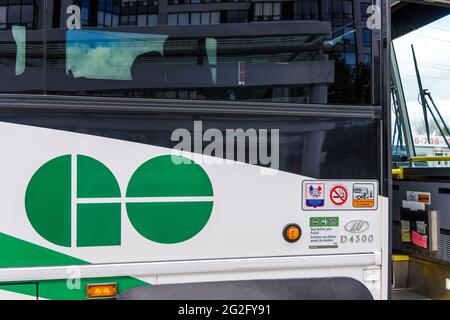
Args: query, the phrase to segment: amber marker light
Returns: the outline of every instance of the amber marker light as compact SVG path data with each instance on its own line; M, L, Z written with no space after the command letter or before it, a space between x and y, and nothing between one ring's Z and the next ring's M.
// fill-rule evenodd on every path
M86 289L86 296L91 299L94 298L112 298L116 296L118 291L117 288L117 283L99 283L97 284L87 284Z
M295 242L299 240L301 236L301 228L296 224L290 224L286 226L285 226L283 230L283 236L286 241L291 243Z

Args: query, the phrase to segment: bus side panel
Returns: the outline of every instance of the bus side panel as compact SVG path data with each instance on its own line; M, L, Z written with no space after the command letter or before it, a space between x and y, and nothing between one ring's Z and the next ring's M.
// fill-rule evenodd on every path
M214 279L240 279L241 273L224 273L226 267L205 263L199 270L192 270L193 264L176 265L176 261L199 261L195 266L212 259L232 260L237 258L252 277L322 276L328 266L320 261L312 265L317 270L303 269L309 263L301 257L319 256L332 258L345 254L355 261L342 261L342 272L335 271L340 276L349 276L372 286L374 296L378 296L382 246L383 197L379 195L378 151L376 142L378 131L377 121L367 120L341 120L282 117L240 117L240 123L224 116L194 118L187 116L125 116L73 113L58 117L56 112L29 117L20 112L1 116L0 134L14 138L3 140L3 147L9 151L2 159L0 190L8 196L2 206L0 237L2 247L9 248L0 261L3 267L19 267L80 265L81 270L92 264L119 264L121 276L131 274L126 264L133 262L150 263L143 273L133 272L133 276L157 275L157 282L184 281ZM237 157L225 160L217 156L196 153L195 142L200 141L200 152L205 152L210 144L202 134L213 127L226 138L226 129L245 131L255 129L258 144L264 142L271 153L269 166L260 158L251 163L251 149L246 139L228 142L238 151L241 146L247 155L242 163ZM180 140L173 139L173 133L180 129L191 135L192 152L175 149ZM296 224L301 228L301 238L292 244L282 237L285 226ZM302 269L294 272L281 257L296 259L293 264ZM271 263L266 257L278 259L271 272L260 271ZM12 280L5 274L0 270L0 281ZM269 133L270 143L260 137L264 132ZM346 269L349 263L359 267ZM164 268L154 263L166 262ZM228 156L226 147L222 156ZM197 130L201 124L200 138Z

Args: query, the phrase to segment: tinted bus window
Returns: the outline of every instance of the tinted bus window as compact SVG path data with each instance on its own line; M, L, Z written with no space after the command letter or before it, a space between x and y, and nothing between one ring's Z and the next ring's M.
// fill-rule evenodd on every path
M248 163L292 173L320 179L380 179L379 163L380 155L375 141L380 134L377 120L317 119L280 116L253 116L238 115L214 116L132 113L113 113L59 111L55 110L49 111L16 110L12 112L0 114L1 121L93 135L175 149L179 143L179 137L173 134L179 127L190 132L192 151L205 154L211 140L201 138L208 129L220 131L225 142L227 138L226 130L241 130L244 135L253 129L261 141L268 141L266 151L258 150L264 154L264 161L259 157L251 160L249 149L251 143L249 138L242 139L234 138L232 143L227 142L211 154L215 157ZM278 134L273 136L273 128L278 128ZM240 161L239 156L241 150L245 156ZM233 152L229 152L229 145L233 145ZM277 147L270 147L273 142ZM266 136L266 140L260 136Z
M48 11L45 33L45 60L43 77L45 93L62 94L179 99L307 103L357 104L368 105L375 102L379 61L379 30L369 28L367 11L371 6L371 0L233 1L225 0L47 0ZM20 56L29 56L36 47L28 33L41 25L38 14L32 13L29 5L20 11L21 20L33 16L36 21L22 23L27 35L25 53L12 42L7 45L10 57L7 69L14 77L20 77L14 65L21 64ZM9 6L7 17L17 21L17 8ZM23 68L25 73L31 73L32 67L25 64ZM18 82L15 91L26 91ZM39 5L38 0L7 0L12 1L30 1Z

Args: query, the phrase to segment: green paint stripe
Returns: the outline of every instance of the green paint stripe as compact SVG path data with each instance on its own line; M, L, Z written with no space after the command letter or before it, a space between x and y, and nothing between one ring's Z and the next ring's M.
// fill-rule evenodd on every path
M6 268L19 267L48 266L79 265L89 264L89 262L49 249L37 245L3 233L0 233L0 246L2 254L0 256L0 267Z
M37 294L37 285L34 283L24 283L22 284L10 284L0 285L0 290L3 290L26 295L31 296L36 298Z
M37 245L0 232L0 246L2 253L0 256L0 267L4 268L25 267L60 266L81 265L85 265L90 263L80 259L46 248ZM39 297L47 299L86 299L86 283L118 282L119 292L137 286L148 285L148 283L132 277L124 277L92 278L81 279L81 284L79 289L69 289L67 279L50 280L38 281L38 293ZM23 288L18 285L10 286L8 284L8 288L1 288L12 292L23 293ZM70 284L74 284L73 280L69 280Z

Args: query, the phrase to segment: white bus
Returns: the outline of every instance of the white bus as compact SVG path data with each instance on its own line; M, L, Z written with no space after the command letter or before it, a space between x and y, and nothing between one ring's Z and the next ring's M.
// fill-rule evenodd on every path
M201 299L251 298L362 299L387 299L389 290L389 131L389 42L388 1L328 1L236 2L198 3L193 1L35 0L17 6L5 5L5 19L1 19L0 76L0 139L3 152L0 158L0 298L49 299L122 298L142 299L174 298L173 287L177 288L175 297ZM368 190L363 198L360 190Z

